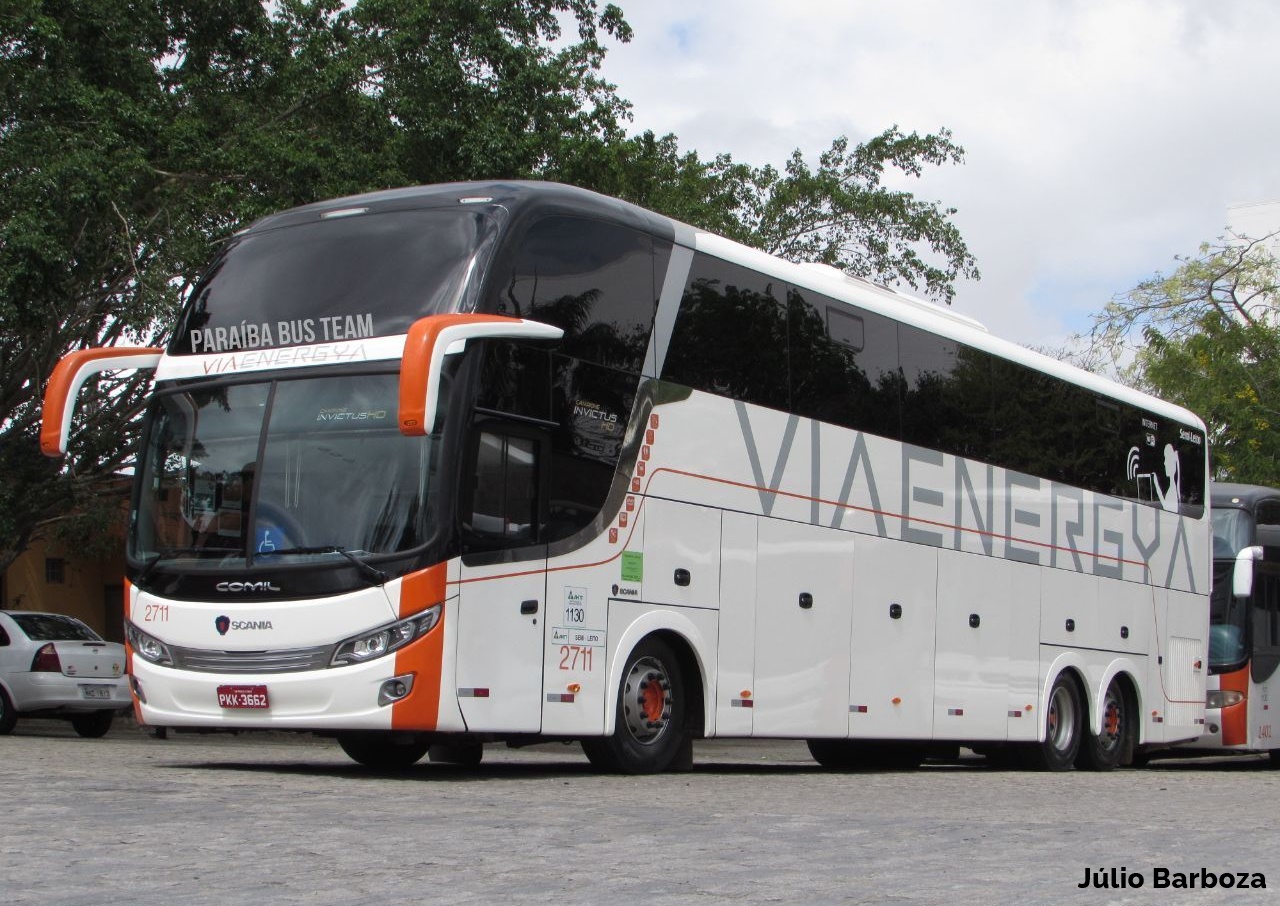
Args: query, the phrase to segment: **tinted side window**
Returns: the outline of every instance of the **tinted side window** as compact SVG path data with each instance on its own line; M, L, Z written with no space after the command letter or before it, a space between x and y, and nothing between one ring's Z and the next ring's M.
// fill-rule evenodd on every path
M476 405L482 409L543 421L551 419L551 355L547 350L500 341L491 341L485 345Z
M1274 563L1255 563L1254 590L1252 608L1252 634L1253 656L1251 674L1254 682L1266 682L1280 665L1280 571Z
M518 546L536 541L538 536L538 491L539 477L538 444L533 438L481 430L477 436L475 476L471 510L466 522L469 535L483 546Z
M652 241L649 235L610 223L567 216L555 216L536 221L517 242L508 272L497 281L496 313L529 318L564 328L565 336L555 349L561 353L638 374L643 363L656 305Z
M787 296L792 411L796 414L889 437L897 436L900 382L897 378L897 338L895 322L801 288L791 287Z
M898 332L904 391L902 418L902 439L906 442L977 460L990 460L992 410L991 355L901 323Z
M700 390L782 410L789 408L786 310L781 301L782 288L769 277L705 255L696 255L685 287L661 378Z
M1280 525L1280 501L1272 500L1266 500L1259 503L1256 510L1256 521L1259 526L1275 526Z
M556 355L553 359L552 420L557 424L552 436L547 540L553 541L569 537L592 523L603 506L613 482L627 423L633 406L638 380L637 376Z

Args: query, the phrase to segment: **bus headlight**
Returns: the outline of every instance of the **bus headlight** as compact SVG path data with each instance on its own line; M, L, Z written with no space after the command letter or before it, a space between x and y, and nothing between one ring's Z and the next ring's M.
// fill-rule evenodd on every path
M1239 703L1245 699L1241 692L1233 690L1209 690L1206 695L1206 709L1219 709L1231 706Z
M430 631L439 621L442 605L436 605L411 618L347 639L337 645L330 666L341 666L367 662L394 652Z
M134 654L149 662L163 666L172 666L173 662L170 652L165 644L144 632L131 623L126 623L127 639L133 650Z

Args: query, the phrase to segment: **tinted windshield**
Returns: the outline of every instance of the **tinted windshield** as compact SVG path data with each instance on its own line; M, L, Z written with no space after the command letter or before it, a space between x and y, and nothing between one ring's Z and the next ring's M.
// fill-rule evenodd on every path
M277 563L285 557L325 556L321 553L286 553L295 548L341 548L356 554L388 554L421 546L432 532L435 512L432 475L437 439L402 436L397 427L397 374L332 376L224 386L164 394L156 399L141 485L142 489L131 534L131 554L139 560L179 557L213 560L234 569Z
M1253 530L1252 519L1248 511L1238 508L1215 506L1211 509L1213 541L1213 559L1234 559L1238 552L1253 543Z
M195 291L170 348L170 354L221 353L236 350L354 341L368 337L404 334L413 322L427 315L459 309L471 273L486 248L492 225L478 211L422 210L324 219L237 237L224 251Z

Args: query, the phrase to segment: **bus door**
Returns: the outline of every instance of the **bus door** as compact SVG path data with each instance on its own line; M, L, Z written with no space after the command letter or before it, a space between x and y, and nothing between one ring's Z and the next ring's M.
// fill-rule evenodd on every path
M1250 663L1249 743L1251 748L1270 749L1280 745L1276 738L1280 731L1280 677L1276 670L1280 665L1280 558L1280 549L1268 547L1264 559L1255 561L1251 608L1251 627L1252 653Z
M535 732L541 730L543 633L546 622L546 547L541 538L547 440L530 427L491 419L477 425L472 434L459 503L462 523L462 557L458 602L456 681L459 704L469 732Z

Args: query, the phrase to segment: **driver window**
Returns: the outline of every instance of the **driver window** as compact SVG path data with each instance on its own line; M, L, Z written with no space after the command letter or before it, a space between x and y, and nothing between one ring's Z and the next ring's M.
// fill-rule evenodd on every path
M539 448L536 439L482 430L477 436L475 456L475 479L468 523L469 533L479 546L488 549L517 547L538 541L539 471Z

